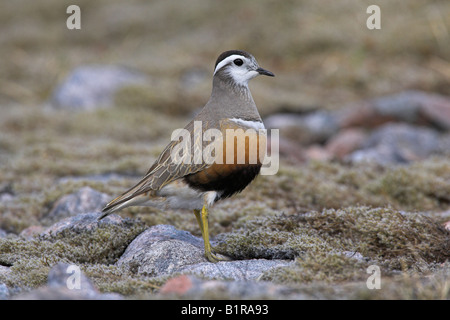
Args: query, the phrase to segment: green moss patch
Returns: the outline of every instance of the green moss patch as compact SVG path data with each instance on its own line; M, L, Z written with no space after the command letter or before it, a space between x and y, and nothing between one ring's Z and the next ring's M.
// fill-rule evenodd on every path
M244 222L230 233L221 235L223 243L217 249L238 259L253 258L279 258L296 259L293 267L281 268L266 275L266 279L288 283L301 283L314 280L329 281L355 280L363 277L367 278L366 269L369 264L376 264L382 267L384 271L391 273L396 270L414 270L418 272L429 272L436 264L443 263L450 258L450 233L430 218L420 214L402 212L388 208L350 207L337 210L332 209L304 214L282 215L258 218Z
M33 288L44 284L49 270L54 265L61 262L86 266L100 264L108 265L114 263L124 251L129 243L140 233L145 229L144 224L130 221L121 226L105 223L99 223L97 228L91 230L70 228L55 233L30 240L16 239L0 239L0 265L10 266L11 273L7 276L0 276L0 282L4 282L10 287Z

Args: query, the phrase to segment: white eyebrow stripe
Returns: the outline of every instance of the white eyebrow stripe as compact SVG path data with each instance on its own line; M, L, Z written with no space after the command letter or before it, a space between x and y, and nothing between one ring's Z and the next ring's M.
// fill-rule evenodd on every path
M214 74L219 70L225 65L229 63L229 62L239 58L240 59L247 59L244 56L235 54L236 55L232 55L224 59L219 63L218 64L215 69Z
M230 118L229 120L241 125L257 130L261 129L265 129L265 127L262 121L255 121L245 120L237 118Z

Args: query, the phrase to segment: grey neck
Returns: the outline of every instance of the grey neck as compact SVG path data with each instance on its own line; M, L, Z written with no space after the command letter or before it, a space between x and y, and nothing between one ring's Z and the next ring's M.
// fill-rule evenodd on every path
M215 75L213 79L213 86L211 96L205 107L202 111L207 118L216 119L238 118L240 119L254 121L261 121L261 118L255 104L248 86L240 86L233 83L231 79Z

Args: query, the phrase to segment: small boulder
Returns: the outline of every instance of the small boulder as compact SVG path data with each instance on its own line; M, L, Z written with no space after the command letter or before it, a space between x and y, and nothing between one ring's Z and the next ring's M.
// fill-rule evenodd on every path
M54 204L51 210L46 217L48 219L52 221L56 221L64 218L77 215L77 214L91 212L100 210L107 204L110 199L109 195L99 192L89 187L83 187L76 192L62 197Z
M55 90L51 99L51 105L56 109L61 109L77 111L88 110L93 110L102 107L107 107L113 105L115 92L122 87L131 85L144 84L148 81L146 76L139 72L125 67L105 65L90 65L79 67L72 71L62 83Z
M215 263L208 262L204 255L204 247L202 239L196 237L185 231L178 230L172 226L166 225L158 225L148 229L136 238L128 247L117 263L117 265L125 267L131 272L148 276L161 276L174 273L191 274L214 279L252 280L256 279L266 271L276 267L285 266L290 262L283 260L271 260L261 259L226 261L222 261Z
M307 145L313 143L322 143L328 139L338 131L338 124L334 115L328 112L314 112L303 115L295 114L274 114L264 119L264 122L267 129L280 129L280 137L287 138L303 145Z
M59 263L51 269L48 275L47 285L27 293L21 294L15 297L16 300L115 300L124 299L121 295L114 293L109 293L103 294L98 291L92 283L76 265L71 265L64 263Z
M348 156L352 162L372 162L383 165L407 163L413 161L424 159L433 154L439 152L440 146L439 134L435 130L422 127L417 127L406 124L386 124L373 132L363 144L363 148L354 152Z

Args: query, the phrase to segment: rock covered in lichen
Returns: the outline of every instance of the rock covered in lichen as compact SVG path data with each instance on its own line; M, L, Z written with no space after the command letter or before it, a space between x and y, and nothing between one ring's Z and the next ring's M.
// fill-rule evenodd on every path
M15 296L14 299L19 300L114 300L123 299L122 295L109 293L101 294L98 290L79 268L78 266L64 263L58 263L49 271L47 283L46 285L32 291Z
M216 263L212 263L208 262L204 255L204 250L203 241L199 238L193 236L188 232L175 229L173 226L165 225L158 225L148 229L137 237L128 247L116 264L117 266L126 268L132 272L138 274L154 276L159 276L179 273L186 274L193 274L208 278L217 279L226 279L243 280L256 279L266 271L274 268L288 265L288 261L259 259L231 261L224 261Z
M94 189L90 187L84 187L71 194L64 196L56 201L49 213L44 217L51 221L56 221L70 216L74 216L81 213L86 213L90 212L99 211L105 206L110 199L110 196L104 193L99 192Z

